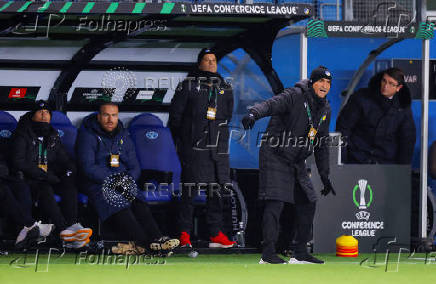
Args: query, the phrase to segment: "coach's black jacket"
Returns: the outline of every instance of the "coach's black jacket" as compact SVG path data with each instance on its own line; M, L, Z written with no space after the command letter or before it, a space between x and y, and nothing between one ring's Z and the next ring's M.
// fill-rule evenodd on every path
M276 200L293 203L295 180L299 183L310 202L315 202L317 198L311 182L307 173L305 161L312 152L309 147L308 133L310 128L308 116L305 103L309 103L314 125L318 130L314 144L315 159L320 175L327 177L329 173L329 162L328 141L331 110L328 102L325 98L321 99L316 95L310 85L308 80L299 81L293 88L287 88L281 93L265 101L250 108L250 112L254 114L257 119L263 117L272 116L262 140L259 156L260 182L259 199Z
M179 84L171 103L168 125L171 131L177 147L177 151L182 164L182 177L184 182L214 182L225 183L230 182L229 153L229 123L232 117L233 105L233 93L230 85L217 73L206 72L197 70L189 74L186 80ZM215 120L210 120L206 119L208 106L215 103L215 93L216 95L217 111ZM213 83L210 87L207 83L209 79Z

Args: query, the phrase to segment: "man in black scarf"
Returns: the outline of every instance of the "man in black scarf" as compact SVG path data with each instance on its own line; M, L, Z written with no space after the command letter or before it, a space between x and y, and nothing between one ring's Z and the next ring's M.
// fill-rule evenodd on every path
M185 185L183 188L178 221L181 233L180 238L181 246L191 247L190 233L193 226L192 222L194 206L193 200L199 190L205 190L207 194L207 221L209 229L210 239L209 247L229 248L234 246L235 242L230 240L222 231L222 195L227 191L230 184L230 174L228 149L229 133L228 125L232 117L233 103L232 89L217 72L217 59L214 50L206 48L199 53L196 70L189 73L187 78L179 85L172 100L168 125L171 130L182 166L182 181Z
M296 217L296 240L297 244L293 256L288 263L323 263L323 261L311 256L307 251L307 242L311 240L312 233L311 229L315 212L317 196L307 172L305 161L314 151L318 171L325 188L321 193L325 195L331 192L335 194L334 190L329 179L329 154L328 150L329 126L331 111L326 96L330 90L332 75L326 67L320 66L312 71L310 79L299 82L292 88L287 88L281 93L261 103L255 105L249 109L249 113L243 118L242 122L245 129L251 129L254 125L256 120L267 116L271 116L265 135L261 139L261 146L259 154L259 174L260 178L259 193L259 198L265 201L265 206L262 224L263 230L263 246L262 257L259 263L281 264L287 262L276 255L275 247L278 237L280 224L279 219L285 203L292 203L295 207Z
M89 238L92 234L92 230L84 227L77 221L77 190L75 183L76 166L64 149L57 131L50 124L52 111L50 105L44 101L37 101L33 111L27 113L21 117L11 139L13 152L11 156L12 170L16 175L21 176L31 189L33 199L38 202L39 207L45 218L49 219L54 223L56 230L67 247L77 248L82 247L89 243ZM55 193L59 195L61 199L59 206L55 198Z

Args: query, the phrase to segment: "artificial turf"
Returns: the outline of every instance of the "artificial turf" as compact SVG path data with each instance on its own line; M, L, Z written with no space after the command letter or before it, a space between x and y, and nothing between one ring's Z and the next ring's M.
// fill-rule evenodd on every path
M411 256L403 253L398 262L398 254L391 254L386 265L385 255L379 254L374 262L374 255L362 255L356 258L340 258L333 255L316 255L327 262L321 265L283 265L257 264L261 255L255 254L231 255L200 255L196 258L191 258L186 255L175 255L166 259L158 258L151 259L147 258L129 259L130 263L139 262L126 267L124 258L118 258L119 264L114 264L115 259L105 259L104 265L101 256L99 264L97 255L81 255L80 264L75 264L79 258L76 254L66 254L61 257L54 252L47 266L48 254L39 254L38 265L35 265L35 254L28 254L25 263L23 254L0 256L0 284L19 283L45 284L70 283L93 283L98 284L121 283L170 283L174 284L189 283L300 283L428 283L436 281L436 253L429 254L426 262L424 253Z

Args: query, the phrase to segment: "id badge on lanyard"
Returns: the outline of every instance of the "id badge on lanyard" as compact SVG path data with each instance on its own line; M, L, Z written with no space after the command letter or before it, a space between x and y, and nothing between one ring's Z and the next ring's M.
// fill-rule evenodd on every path
M216 107L208 106L206 118L209 120L214 120L216 119L217 107L217 94L215 90L215 102L214 106ZM209 100L208 98L209 103L212 96L212 90L210 90L209 93Z
M324 113L321 117L318 125L318 129L314 128L314 126L311 113L310 108L307 102L305 102L304 105L306 109L310 126L310 129L308 133L308 137L310 141L311 145L313 145L315 138L320 127L322 123L326 118L326 116Z
M316 136L317 132L317 130L312 126L314 125L312 125L309 131L308 136L310 140L311 144L313 144L313 142Z
M119 155L115 154L111 154L110 157L110 166L113 167L119 167Z
M210 120L215 120L216 116L216 112L217 110L216 108L208 107L207 114L207 119Z
M120 139L119 151L118 154L112 154L112 152L111 151L108 160L110 167L115 168L119 167L120 165L120 161L121 145L123 145L123 139ZM101 138L100 136L97 136L99 140L104 146L105 147L111 149L112 147L109 148L104 142Z

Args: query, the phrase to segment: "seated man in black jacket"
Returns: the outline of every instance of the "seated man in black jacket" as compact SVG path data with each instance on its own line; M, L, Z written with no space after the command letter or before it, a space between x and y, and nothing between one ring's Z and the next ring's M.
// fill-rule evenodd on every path
M51 107L44 101L38 101L33 111L27 113L21 117L16 129L13 134L11 143L14 155L11 158L13 169L19 175L23 175L24 179L31 189L32 195L39 205L43 214L53 222L62 239L65 243L65 247L78 248L83 247L89 243L92 230L88 228L84 228L81 224L77 222L77 191L74 178L76 171L75 165L69 157L64 148L57 132L50 124L51 116ZM55 191L61 198L60 207L54 197Z
M22 181L9 175L9 170L5 159L3 143L5 139L1 137L0 156L0 213L22 229L18 235L15 244L17 248L29 248L35 245L37 243L44 242L46 237L49 236L53 229L53 224L42 224L41 221L37 222L32 218L31 211L32 202L31 201L31 195L28 186Z
M368 88L361 89L351 96L349 101L339 115L336 125L336 130L341 133L347 147L342 151L343 157L343 162L358 164L410 164L416 139L416 130L410 105L412 98L408 87L404 79L404 74L399 68L390 68L371 77Z

